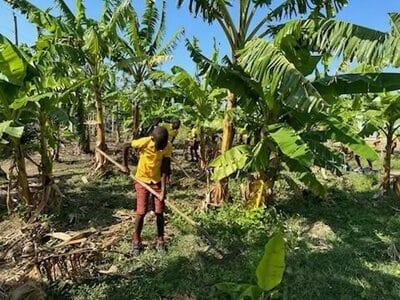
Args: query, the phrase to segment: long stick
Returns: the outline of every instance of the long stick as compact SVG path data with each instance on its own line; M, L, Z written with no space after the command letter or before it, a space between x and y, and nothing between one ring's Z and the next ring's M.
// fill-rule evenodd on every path
M204 228L202 228L198 222L196 222L184 213L181 211L172 203L167 199L164 199L165 203L175 212L179 215L190 224L196 228L210 243L212 246L216 245L216 242ZM140 184L151 193L156 197L161 200L161 197L159 193L158 193L147 184L138 179L133 175L129 174L132 179ZM112 158L99 148L96 148L96 150L112 163L122 170L124 168L122 164L119 163ZM221 251L217 249L218 252L223 255L224 253Z

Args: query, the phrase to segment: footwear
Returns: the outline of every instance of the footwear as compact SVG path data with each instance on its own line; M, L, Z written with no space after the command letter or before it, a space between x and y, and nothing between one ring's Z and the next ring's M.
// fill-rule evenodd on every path
M131 254L132 256L136 256L140 255L141 252L143 252L144 248L143 244L140 242L135 241L132 243Z
M166 244L164 241L157 241L156 246L157 253L158 252L163 253L167 253L167 249Z

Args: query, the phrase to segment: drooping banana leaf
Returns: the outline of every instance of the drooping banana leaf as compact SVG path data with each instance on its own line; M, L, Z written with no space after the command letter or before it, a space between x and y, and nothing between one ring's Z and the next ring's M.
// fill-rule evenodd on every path
M4 75L10 83L21 86L23 82L26 75L28 62L24 58L19 49L10 42L7 38L0 34L0 74Z
M297 161L290 158L286 156L282 158L286 164L291 172L293 172L293 175L297 177L311 192L318 196L322 198L326 198L327 194L327 190L317 179L310 169L301 164Z
M238 59L239 63L247 73L264 87L269 87L274 96L279 98L283 104L297 110L310 112L314 110L320 110L327 104L321 95L310 82L285 56L281 49L275 46L274 44L263 39L253 39L247 43L244 49L238 52Z
M15 127L10 125L14 122L12 121L5 121L0 123L0 138L2 137L4 133L5 133L13 137L20 138L22 135L24 128L25 127L21 126Z
M357 74L345 74L333 76L327 76L317 80L312 83L321 94L340 95L346 94L369 93L376 93L393 91L400 89L400 73L361 73Z
M232 148L222 154L215 159L211 162L210 166L214 168L212 176L212 180L216 181L229 176L239 170L243 169L248 161L251 155L251 151L248 145L240 145Z
M373 161L377 160L378 156L374 149L373 149L356 133L354 131L351 127L333 118L326 118L323 122L329 126L328 132L332 135L332 139L340 142L346 145L353 151L361 157Z
M282 153L289 157L290 159L298 161L302 165L309 167L313 164L314 157L312 153L307 145L301 138L293 129L286 126L282 126L277 130L269 134L277 144Z

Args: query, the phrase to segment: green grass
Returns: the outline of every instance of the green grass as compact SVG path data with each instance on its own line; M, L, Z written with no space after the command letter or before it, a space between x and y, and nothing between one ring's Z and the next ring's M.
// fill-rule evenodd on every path
M279 203L273 208L250 211L238 204L228 204L215 211L198 211L204 190L193 182L179 183L180 173L175 176L176 183L169 196L181 209L203 224L204 228L219 242L218 246L227 253L221 260L215 250L205 251L206 243L195 230L172 212L168 212L166 229L170 251L164 256L148 248L141 256L132 258L122 255L129 251L133 225L128 222L128 226L119 233L119 240L111 252L105 252L98 268L106 270L114 264L121 275L96 275L71 283L59 282L47 286L48 299L231 299L215 288L215 284L223 282L247 283L256 284L255 269L263 253L264 246L271 234L277 231L283 232L286 240L286 266L283 282L278 287L278 298L287 299L400 299L400 259L393 250L395 246L400 252L400 201L396 199L373 199L379 184L378 174L366 175L350 173L339 179L330 178L326 183L329 187L329 201L321 202L313 197L293 194L282 184L277 191ZM112 225L120 221L112 216L118 211L133 212L134 196L132 185L128 178L118 173L110 174L104 178L84 184L81 179L83 171L75 168L73 172L64 175L62 188L68 198L50 219L61 230L75 230ZM150 244L155 235L154 220L147 216L143 236ZM231 181L236 203L240 203L237 182Z

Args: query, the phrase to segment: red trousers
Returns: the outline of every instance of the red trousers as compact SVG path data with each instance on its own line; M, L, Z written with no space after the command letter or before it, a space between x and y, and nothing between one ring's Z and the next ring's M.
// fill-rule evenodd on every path
M136 182L134 186L135 186L136 194L136 214L143 215L147 214L147 207L148 199L151 193L144 188L141 184ZM161 200L155 197L154 201L155 207L155 213L163 213L165 205L164 206L164 201L159 201ZM147 184L158 193L161 193L161 182L160 182L156 184Z

